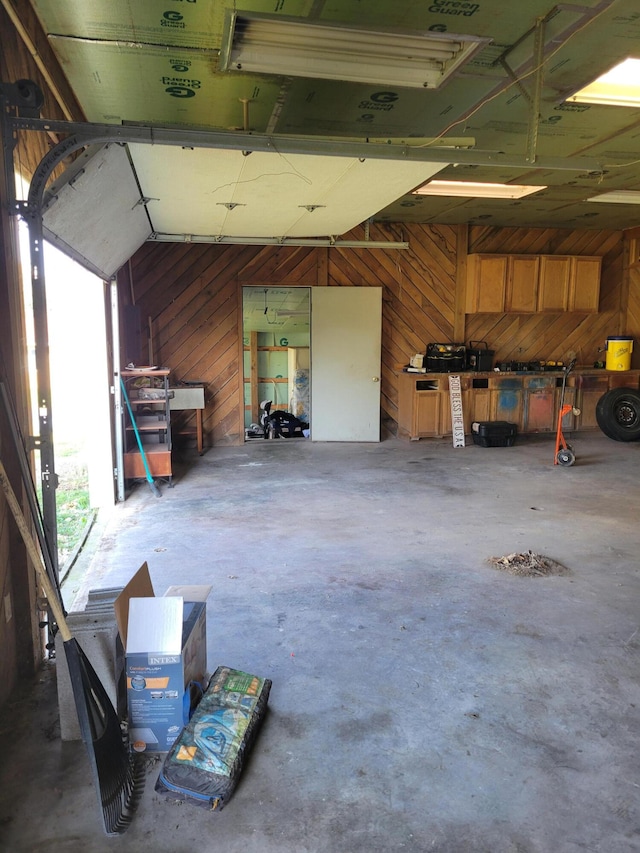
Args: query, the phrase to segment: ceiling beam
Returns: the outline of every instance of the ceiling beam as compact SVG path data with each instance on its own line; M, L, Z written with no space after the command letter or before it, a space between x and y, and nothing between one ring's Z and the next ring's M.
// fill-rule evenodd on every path
M530 106L530 114L527 138L527 160L534 165L537 159L537 145L540 117L540 109L543 87L544 65L543 59L544 51L544 19L539 18L536 23L534 43L534 91Z
M9 121L15 131L55 132L66 137L44 157L34 175L30 195L30 204L41 200L45 184L55 167L71 153L92 144L123 143L131 142L184 147L240 150L249 154L255 151L289 154L301 154L402 161L501 167L530 170L534 169L581 173L602 171L603 163L592 157L547 157L537 159L535 165L528 161L525 154L518 156L497 151L481 151L474 149L439 148L429 144L423 147L401 144L343 141L332 139L286 136L130 124L122 125L55 121L12 116Z

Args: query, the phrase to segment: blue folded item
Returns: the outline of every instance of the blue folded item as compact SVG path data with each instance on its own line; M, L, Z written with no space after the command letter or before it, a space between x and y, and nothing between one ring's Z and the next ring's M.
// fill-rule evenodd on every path
M188 801L215 810L222 809L235 789L245 757L257 734L260 725L265 715L272 681L224 666L218 668L211 678L203 697L167 755L154 790L178 802Z

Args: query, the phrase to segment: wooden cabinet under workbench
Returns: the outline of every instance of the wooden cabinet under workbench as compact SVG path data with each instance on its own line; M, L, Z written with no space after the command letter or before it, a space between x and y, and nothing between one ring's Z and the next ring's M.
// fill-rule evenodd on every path
M517 424L519 434L555 433L561 394L563 373L559 371L529 372L517 373L492 371L483 373L460 373L465 433L471 434L471 424L475 421L506 421ZM452 434L449 388L449 374L440 373L420 374L399 372L398 419L398 436L415 440L422 438L447 436ZM615 372L591 368L581 368L568 375L564 402L570 402L582 411L578 417L568 416L564 423L566 430L581 430L598 429L595 413L597 401L609 389L615 387L640 388L640 370Z

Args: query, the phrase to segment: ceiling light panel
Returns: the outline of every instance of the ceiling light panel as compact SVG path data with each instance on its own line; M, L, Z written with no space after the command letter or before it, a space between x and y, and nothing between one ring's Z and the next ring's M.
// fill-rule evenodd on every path
M628 58L567 99L572 102L623 106L630 107L640 107L640 59Z
M244 12L228 12L220 60L220 69L285 76L316 78L415 88L437 88L458 68L469 60L489 39L443 33L414 33L362 29L342 24L335 25L281 16L274 17Z
M449 196L454 197L508 199L519 199L545 189L545 186L536 186L454 181L434 180L413 191L417 195Z
M610 191L587 199L587 201L592 202L614 203L621 204L640 204L640 191L620 190L618 191Z

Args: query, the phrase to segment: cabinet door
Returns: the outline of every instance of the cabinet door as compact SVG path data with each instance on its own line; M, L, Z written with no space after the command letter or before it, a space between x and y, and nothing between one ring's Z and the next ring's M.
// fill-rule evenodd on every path
M440 435L441 409L441 401L442 393L439 391L417 391L415 395L413 436L418 437L427 437Z
M605 374L601 373L591 375L587 374L576 377L577 392L577 405L581 413L578 419L578 429L593 429L598 428L595 412L597 403L600 398L609 388L609 377Z
M500 313L504 312L508 263L508 255L470 255L468 259L467 290L466 309L467 313Z
M621 371L611 372L608 377L608 389L623 387L636 389L639 387L640 373L634 370L635 371Z
M540 261L539 256L520 257L512 256L509 260L508 277L506 290L505 311L517 313L531 313L536 311L537 303L538 282Z
M451 404L450 399L450 393L447 391L442 391L440 395L441 396L440 405L440 418L438 430L439 430L438 434L444 436L452 434Z
M572 257L571 262L570 284L569 289L569 311L597 312L599 307L600 280L601 270L601 257Z
M499 420L517 424L519 431L523 429L523 391L521 378L509 378L490 380L491 390L491 420Z
M475 388L469 391L468 404L465 411L465 429L468 425L468 432L472 432L472 426L473 422L484 422L491 419L491 391L487 388Z
M556 399L555 378L547 377L537 377L526 380L525 386L523 432L545 432L552 431L556 425L555 417Z
M562 312L567 310L568 302L571 260L570 256L541 256L540 265L540 273L538 293L538 311L545 312Z

